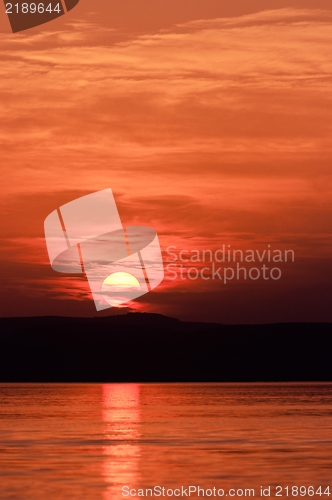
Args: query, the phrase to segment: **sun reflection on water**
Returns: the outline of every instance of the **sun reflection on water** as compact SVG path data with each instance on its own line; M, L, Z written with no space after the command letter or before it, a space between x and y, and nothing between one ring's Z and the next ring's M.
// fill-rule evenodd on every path
M140 423L140 388L139 384L105 384L102 386L103 398L103 406L102 415L105 426L104 438L107 444L103 448L103 453L105 457L102 473L107 486L103 496L103 500L113 500L118 498L122 498L121 491L122 486L127 485L135 487L139 479L138 464L140 457L140 447L138 443L140 435L139 427Z

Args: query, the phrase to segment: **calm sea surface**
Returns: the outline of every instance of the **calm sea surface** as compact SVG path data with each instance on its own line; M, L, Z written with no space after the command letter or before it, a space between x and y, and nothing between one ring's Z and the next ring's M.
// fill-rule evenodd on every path
M322 487L323 493L328 485L332 494L332 384L81 384L0 384L0 499L35 500L116 500L122 498L122 486L138 489L159 486L171 489L196 485L206 489L224 489L226 495L231 488L238 489L253 488L258 498L261 487L271 486L271 497L275 498L275 486L307 486ZM317 494L312 498L328 500L329 496ZM286 499L286 488L281 492Z

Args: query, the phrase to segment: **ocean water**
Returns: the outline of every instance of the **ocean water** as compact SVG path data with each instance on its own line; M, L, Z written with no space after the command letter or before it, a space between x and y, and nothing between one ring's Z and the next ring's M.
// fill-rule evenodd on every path
M115 500L134 497L134 493L146 494L146 488L155 488L155 494L168 499L172 493L188 498L190 485L191 498L219 495L239 497L261 497L261 487L272 496L328 499L332 490L332 383L290 383L283 384L0 384L0 499L31 500ZM201 488L199 497L196 488Z

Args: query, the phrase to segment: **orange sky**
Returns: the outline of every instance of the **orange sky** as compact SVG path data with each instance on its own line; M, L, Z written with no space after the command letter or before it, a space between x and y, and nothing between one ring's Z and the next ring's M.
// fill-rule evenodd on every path
M0 21L0 143L2 172L1 223L1 315L96 315L86 281L53 272L49 264L43 234L44 218L58 206L87 193L111 187L124 225L148 225L157 230L164 254L168 245L176 245L178 249L215 249L229 243L235 248L292 248L296 254L295 264L284 266L280 282L233 282L226 286L219 281L170 281L166 278L160 287L132 304L134 309L163 313L184 319L227 322L331 321L331 215L332 35L330 2L234 1L192 1L130 0L115 2L81 0L79 6L62 18L41 27L13 35L3 12Z

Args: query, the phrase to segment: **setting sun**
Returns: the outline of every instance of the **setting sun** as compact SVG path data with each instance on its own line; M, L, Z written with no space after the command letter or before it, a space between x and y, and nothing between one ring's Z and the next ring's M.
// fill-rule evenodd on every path
M129 273L123 272L116 272L108 276L104 281L102 285L102 292L106 301L112 306L117 307L121 307L124 302L128 302L130 299L130 293L141 288L138 280L134 276Z

